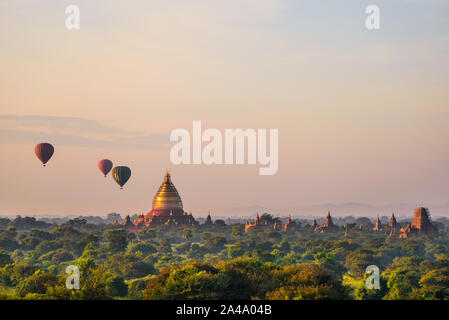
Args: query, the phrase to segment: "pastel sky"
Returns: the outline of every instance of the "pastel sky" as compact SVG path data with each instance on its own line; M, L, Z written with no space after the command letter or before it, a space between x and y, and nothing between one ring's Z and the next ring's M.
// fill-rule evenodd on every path
M2 0L0 4L0 159L1 168L0 214L60 214L103 215L110 212L131 213L150 210L153 196L162 181L165 169L169 169L187 210L199 215L222 208L258 205L275 208L324 203L360 202L374 204L401 203L449 203L449 1L445 0L319 0L214 0L170 1L75 0L67 1L29 0ZM201 120L204 128L279 128L279 170L275 176L259 176L259 165L207 166L171 165L169 134L175 128L192 129L192 120ZM109 177L105 179L98 170L97 161L107 157L117 165L128 165L133 176L122 191ZM34 144L50 141L57 150L44 169L34 154ZM381 30L371 31L365 28L365 9L370 3L380 6ZM81 30L65 29L65 6L78 4L81 15Z

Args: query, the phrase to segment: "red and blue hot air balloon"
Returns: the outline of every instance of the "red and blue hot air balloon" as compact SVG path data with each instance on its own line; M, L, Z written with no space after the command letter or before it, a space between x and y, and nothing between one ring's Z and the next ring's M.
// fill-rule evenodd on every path
M112 161L111 161L107 159L102 159L104 160L99 161L98 166L100 170L104 175L106 177L110 170L112 169L113 165Z
M45 168L46 164L52 156L54 152L54 147L49 143L40 143L35 146L35 153L36 155L40 160Z

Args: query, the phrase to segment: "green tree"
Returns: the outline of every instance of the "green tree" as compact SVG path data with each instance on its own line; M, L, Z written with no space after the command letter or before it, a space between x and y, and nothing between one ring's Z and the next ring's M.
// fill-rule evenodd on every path
M183 230L182 237L188 241L189 241L192 236L192 230L188 228L186 228Z
M127 296L128 292L128 287L126 283L124 281L123 277L115 275L112 275L106 279L106 292L109 296L114 297L123 297Z
M265 224L266 221L268 225L269 224L280 223L280 218L276 217L273 217L271 214L267 213L263 213L260 217L260 223Z
M324 267L328 270L332 272L338 277L342 277L346 270L346 268L341 264L337 261L334 254L329 252L320 251L314 255L314 259L316 264L322 265Z
M143 298L143 292L146 288L146 281L141 279L131 280L128 286L128 293L131 298L139 299Z
M77 265L80 271L80 275L83 277L87 277L95 270L96 266L94 259L85 257L78 258Z
M3 267L8 264L13 263L13 261L10 256L10 255L3 251L0 251L0 267Z
M0 236L0 249L3 249L8 251L12 251L19 248L19 245L17 241L11 239L6 236Z
M82 281L80 281L80 290L74 290L73 294L75 299L92 300L111 299L107 292L106 283L107 278L110 277L110 273L106 269L102 267L98 267L96 268L89 268L89 273L82 276Z
M215 253L220 251L223 250L225 243L226 245L226 240L224 237L220 236L215 236L205 241L204 248L210 252L211 252Z
M282 270L274 271L273 278L276 283L277 289L266 293L266 299L285 300L307 300L350 299L348 291L337 278L323 267L315 264L301 264L296 266L285 266Z
M7 229L6 235L9 239L14 240L17 235L17 232L15 227L13 226L9 226Z
M211 233L209 232L203 232L201 235L201 240L204 242L206 242L211 239Z
M155 230L151 229L143 229L145 230L140 230L138 233L138 238L141 240L147 240L154 239L156 238L156 234Z
M192 259L199 260L203 257L203 250L201 246L195 243L193 244L192 244L190 249L187 253L187 257Z
M127 279L131 279L143 277L155 273L154 266L150 263L143 261L137 254L129 253L119 253L114 255L110 256L105 264L106 268L113 273L121 276Z
M37 255L39 256L54 250L58 249L62 247L62 242L53 240L49 241L48 240L44 240L37 245L35 249Z
M242 256L245 252L241 247L237 245L233 245L228 248L228 256L231 260L232 259Z
M28 294L44 294L47 292L47 288L55 286L58 284L58 279L56 275L49 273L37 272L22 282L20 282L17 288L17 293L20 297L24 297Z
M247 260L234 260L213 265L196 262L183 265L162 270L160 274L148 281L147 288L144 292L145 299L250 299L258 294L259 285L264 286L269 281L268 277L268 273L264 271L263 265L254 261L246 259Z
M132 245L128 247L128 251L132 253L135 253L139 251L146 255L149 254L151 254L157 252L157 250L152 244L145 242L141 242Z
M287 238L285 236L280 243L279 246L279 250L280 250L285 253L289 253L291 251L291 247L289 242Z
M419 299L419 287L420 273L416 271L408 270L404 268L400 268L391 272L388 280L387 285L389 289L388 293L386 297L388 299L394 300Z
M366 285L366 281L369 274L365 274L363 279L354 291L354 295L357 300L381 300L386 294L388 291L386 278L380 277L379 282L379 289L371 288L373 289L368 289Z
M165 253L172 252L172 249L170 243L168 239L161 239L159 243L159 244L158 248L157 248L159 252Z
M190 250L192 245L191 242L185 242L177 246L176 247L175 249L177 253L183 254Z
M372 250L360 249L350 252L346 257L346 261L345 265L353 276L359 279L363 278L367 267L370 265L378 265L379 263Z
M137 239L137 237L135 233L131 232L129 232L127 236L128 239L131 243Z
M22 259L23 261L24 255L23 251L22 251L18 249L16 249L11 256L11 259L15 262L20 262Z
M240 238L243 234L244 233L243 226L239 224L238 225L234 225L232 228L232 236L235 238Z
M63 224L61 225L64 226L73 227L78 229L79 231L81 228L81 227L87 224L87 220L82 218L77 218L69 220Z
M110 251L117 252L123 251L126 249L127 245L127 234L126 230L120 229L117 229L113 230L108 230L105 234L105 238L108 242L108 247Z
M449 254L437 254L435 261L431 262L429 267L424 270L425 272L419 281L419 285L421 286L421 291L425 298L430 299L434 299L449 300Z

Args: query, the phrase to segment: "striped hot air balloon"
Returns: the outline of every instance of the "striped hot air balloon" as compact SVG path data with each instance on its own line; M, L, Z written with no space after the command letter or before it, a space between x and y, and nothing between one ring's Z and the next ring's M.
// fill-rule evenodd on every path
M54 148L51 144L47 143L40 143L35 146L35 153L36 155L40 160L45 168L46 164L52 156L54 152Z
M125 166L118 166L113 168L112 173L113 178L121 188L122 189L123 189L123 185L128 181L131 175L131 169Z

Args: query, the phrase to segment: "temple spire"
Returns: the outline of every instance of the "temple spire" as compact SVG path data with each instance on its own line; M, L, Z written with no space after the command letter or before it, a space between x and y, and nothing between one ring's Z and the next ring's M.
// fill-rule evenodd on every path
M170 174L168 170L166 170L164 177L164 183L166 183L170 181Z

